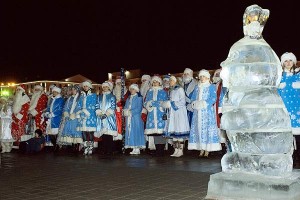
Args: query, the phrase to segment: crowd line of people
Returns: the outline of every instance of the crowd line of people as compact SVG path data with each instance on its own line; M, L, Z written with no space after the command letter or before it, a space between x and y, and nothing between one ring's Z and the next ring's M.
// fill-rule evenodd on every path
M79 85L71 86L69 97L61 96L62 88L52 85L47 95L42 86L36 85L30 99L26 93L23 85L18 85L14 97L9 99L1 98L0 103L1 130L0 135L2 153L10 152L14 148L25 149L27 153L38 152L44 149L50 149L55 152L64 146L71 146L74 152L81 152L85 155L92 155L98 147L104 155L111 156L116 148L123 149L130 149L130 155L139 155L141 151L146 149L158 156L163 156L166 149L172 146L174 150L170 156L175 157L182 157L185 149L199 151L199 157L209 158L210 152L219 151L231 151L230 143L220 125L220 119L222 115L222 103L228 91L223 87L220 75L221 69L216 70L212 78L210 72L204 69L200 70L196 80L193 76L193 70L186 67L181 78L165 74L162 78L158 75L151 76L146 74L141 77L141 85L135 84L122 88L121 79L117 78L114 85L111 81L102 82L102 92L98 95L93 92L93 87L90 81L85 81ZM295 55L291 53L286 53L281 56L281 61L284 72L278 90L286 106L291 118L293 133L295 137L295 147L300 145L300 76ZM300 160L300 148L296 149L294 158Z

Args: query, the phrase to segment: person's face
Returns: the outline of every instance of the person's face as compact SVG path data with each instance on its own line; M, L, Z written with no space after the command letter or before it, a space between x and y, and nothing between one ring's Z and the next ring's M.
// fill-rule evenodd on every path
M159 82L154 80L152 84L152 86L157 87L161 84Z
M121 86L121 82L116 82L117 87L118 86Z
M52 93L54 97L58 95L59 93L57 91L53 91Z
M77 90L74 88L72 88L72 95L76 95L77 94Z
M289 70L293 67L293 63L294 64L292 60L286 60L284 63L284 65L285 69Z
M84 86L83 87L84 91L88 91L90 88L86 85Z
M199 79L200 77L200 82L203 83L207 82L207 81L210 79L205 76L200 76Z
M41 92L41 90L37 88L36 89L35 87L34 92L38 93L36 92Z
M107 86L103 86L102 88L103 92L108 92L109 91L109 87Z
M170 86L175 86L176 83L175 80L171 79L170 79L169 83L170 81Z
M188 73L184 73L183 76L185 78L190 77L190 74Z
M131 95L135 95L137 92L135 89L131 88L130 87L130 91Z

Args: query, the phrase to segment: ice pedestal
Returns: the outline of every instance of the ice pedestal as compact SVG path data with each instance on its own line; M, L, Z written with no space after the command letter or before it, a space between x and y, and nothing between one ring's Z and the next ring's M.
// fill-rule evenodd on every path
M208 184L208 190L207 195L205 199L214 200L300 200L300 169L292 172L289 176L283 177L272 177L258 174L256 175L244 173L229 173L221 172L210 176L210 180Z

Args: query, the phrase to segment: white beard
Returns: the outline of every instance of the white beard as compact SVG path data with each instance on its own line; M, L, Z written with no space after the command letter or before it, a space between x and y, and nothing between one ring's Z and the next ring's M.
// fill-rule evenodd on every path
M116 85L114 89L113 88L113 93L116 97L117 102L121 100L121 89L122 89L120 85ZM124 96L126 94L127 90L126 86L124 89Z
M141 84L140 92L143 97L144 99L146 95L146 94L150 88L150 82L146 82L148 81L144 82Z
M29 102L30 99L29 98L26 94L23 96L22 95L22 91L18 91L15 96L13 106L13 112L14 114L18 114L21 110L22 109L22 105L23 105L28 102Z
M192 77L188 76L184 76L183 79L182 79L185 84L189 83L192 79Z
M121 97L121 86L118 85L117 84L113 90L113 93L116 97L117 102L120 101Z
M34 92L31 99L30 104L30 106L29 111L34 110L36 107L39 99L42 93L42 91L37 91L39 92Z
M219 77L213 77L213 83L216 83L220 81L222 79Z

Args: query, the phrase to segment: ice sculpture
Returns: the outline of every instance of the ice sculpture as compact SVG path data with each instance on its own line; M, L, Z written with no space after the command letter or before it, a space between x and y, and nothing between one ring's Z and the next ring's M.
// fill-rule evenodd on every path
M257 5L253 5L246 8L243 18L243 29L245 37L238 41L231 47L227 59L221 63L222 68L221 77L223 80L223 85L229 89L223 101L223 115L221 120L222 128L225 130L232 145L232 151L224 155L221 162L223 172L211 175L206 199L296 199L300 200L300 181L298 172L292 173L293 165L292 155L293 147L293 138L290 120L287 110L277 92L277 88L281 79L282 69L280 61L278 57L266 41L262 38L262 32L265 24L269 16L269 10L263 9Z

